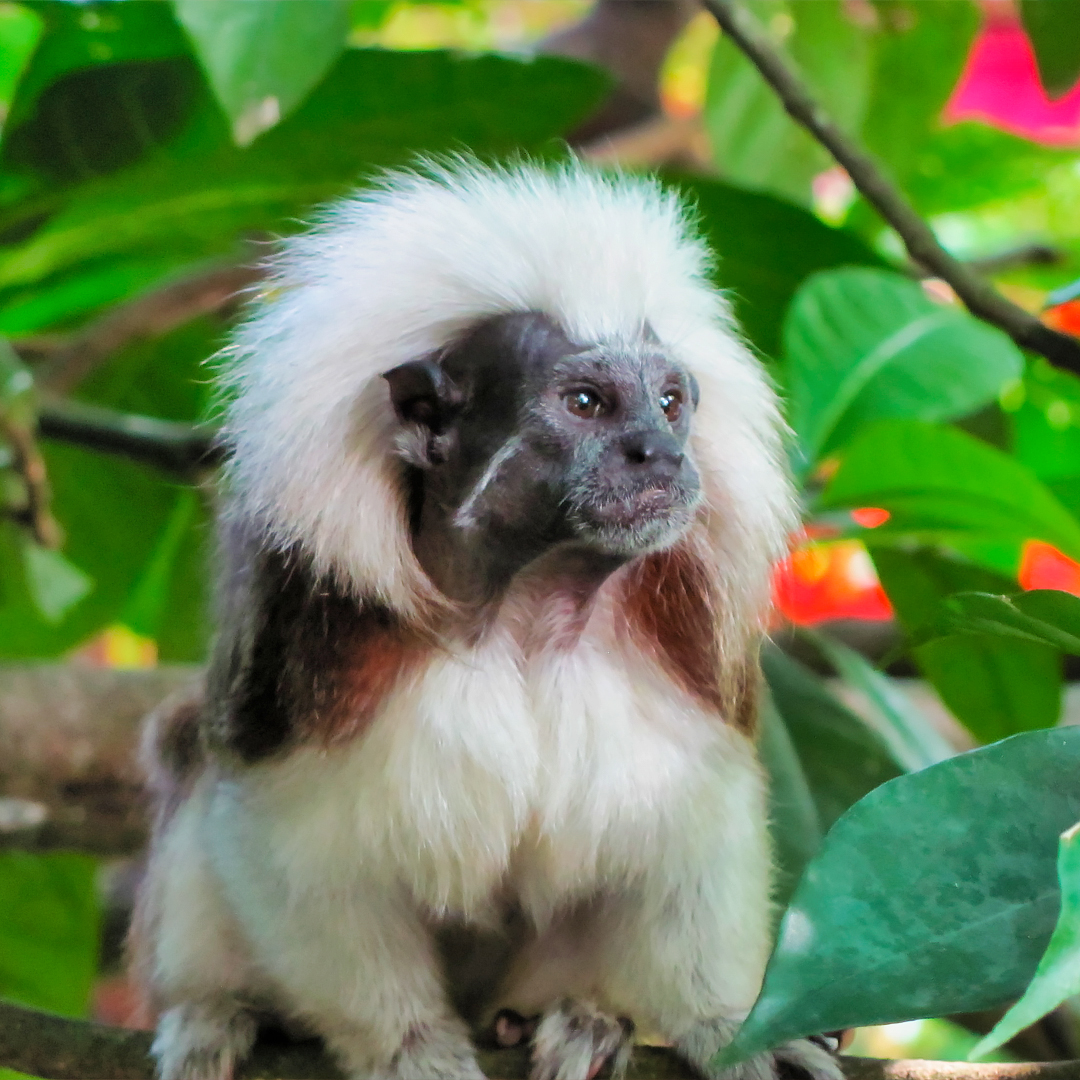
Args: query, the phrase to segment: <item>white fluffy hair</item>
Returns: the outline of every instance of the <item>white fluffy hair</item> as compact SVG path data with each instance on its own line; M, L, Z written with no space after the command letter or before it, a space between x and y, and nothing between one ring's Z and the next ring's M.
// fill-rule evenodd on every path
M410 550L395 442L396 420L381 373L407 361L440 350L478 320L510 311L539 311L557 319L571 339L584 344L637 338L646 327L699 382L701 401L693 423L691 451L705 490L696 543L715 562L724 622L745 632L757 627L765 604L769 562L783 553L793 521L793 502L781 454L782 425L767 377L734 331L727 301L708 279L710 257L679 198L651 178L606 174L576 163L551 167L528 163L498 168L460 160L395 173L331 207L316 230L289 241L275 265L265 302L239 333L228 355L225 377L232 391L224 426L234 452L229 468L235 514L257 523L276 545L303 544L319 572L332 575L357 596L373 596L405 616L419 616L433 589Z

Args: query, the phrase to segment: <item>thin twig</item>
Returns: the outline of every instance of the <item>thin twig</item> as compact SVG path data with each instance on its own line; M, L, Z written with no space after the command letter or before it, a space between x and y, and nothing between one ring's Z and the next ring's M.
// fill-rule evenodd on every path
M235 302L243 291L264 276L265 269L257 263L231 264L217 266L167 284L116 306L49 353L37 375L38 385L59 395L69 392L101 364L126 346L140 340L161 336L199 316L222 310ZM39 338L28 341L24 351L41 357L46 342ZM20 343L14 342L16 349L21 352Z
M48 399L40 406L38 417L38 432L41 437L57 440L99 451L123 456L164 470L186 479L194 479L219 463L223 455L223 447L216 441L214 428L208 426L167 421L67 400Z
M779 55L753 16L736 0L701 0L704 7L714 16L723 31L757 68L776 93L789 115L825 146L848 173L857 189L901 237L912 260L948 282L973 314L1005 331L1021 347L1040 354L1056 366L1080 374L1080 341L1052 329L1006 298L969 266L954 258L941 246L928 225L868 152L843 133Z
M25 491L25 506L12 510L10 514L28 527L39 545L49 548L58 548L61 542L62 533L50 510L51 496L45 464L30 430L8 416L0 408L0 440L8 444L12 455L12 467L22 480Z

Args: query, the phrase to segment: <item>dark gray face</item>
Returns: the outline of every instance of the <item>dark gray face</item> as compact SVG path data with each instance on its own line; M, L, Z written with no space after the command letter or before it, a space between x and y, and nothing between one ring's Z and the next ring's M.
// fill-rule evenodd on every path
M422 562L465 544L484 547L491 570L501 579L555 545L564 544L620 561L671 543L689 523L700 497L699 478L685 452L697 390L690 379L656 344L645 339L627 346L583 345L571 342L551 319L535 312L496 317L482 324L443 355L402 365L386 374L394 405L409 434L405 456L419 467L414 477L414 542Z

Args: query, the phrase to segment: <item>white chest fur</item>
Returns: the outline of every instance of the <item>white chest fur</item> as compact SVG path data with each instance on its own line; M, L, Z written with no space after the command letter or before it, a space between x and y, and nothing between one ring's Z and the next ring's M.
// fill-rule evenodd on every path
M540 921L565 898L591 893L598 883L658 860L672 824L714 769L721 743L742 763L748 755L741 736L721 728L644 659L615 655L616 645L583 637L570 649L541 650L528 658L510 632L497 628L473 650L436 655L420 674L398 688L364 737L346 748L300 750L284 761L260 766L220 790L231 834L248 848L272 853L289 890L367 879L405 883L418 900L436 911L481 919L502 886L508 885Z

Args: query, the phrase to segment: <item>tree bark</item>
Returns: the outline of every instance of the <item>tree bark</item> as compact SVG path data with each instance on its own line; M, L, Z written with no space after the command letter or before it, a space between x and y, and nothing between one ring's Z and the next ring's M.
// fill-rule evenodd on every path
M152 1080L154 1073L149 1051L152 1036L150 1032L133 1031L55 1016L0 1001L0 1065L54 1080ZM960 1062L896 1061L840 1056L839 1061L847 1080L1080 1080L1080 1061L1013 1064L972 1064ZM279 1080L334 1080L343 1076L318 1042L293 1043L263 1037L250 1057L237 1068L236 1079L272 1078ZM636 1047L627 1075L628 1080L690 1080L698 1075L670 1051L657 1047ZM478 1059L483 1072L494 1080L525 1080L529 1073L528 1053L524 1048L479 1051Z
M0 847L16 847L26 850L72 849L104 856L123 856L143 850L147 835L142 776L136 758L139 725L143 717L167 695L189 683L199 669L181 665L142 670L93 669L71 664L0 666Z

